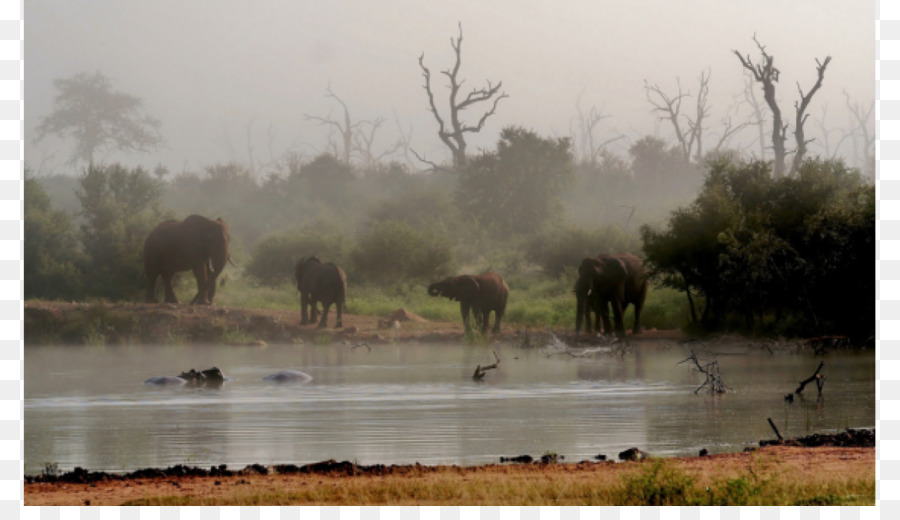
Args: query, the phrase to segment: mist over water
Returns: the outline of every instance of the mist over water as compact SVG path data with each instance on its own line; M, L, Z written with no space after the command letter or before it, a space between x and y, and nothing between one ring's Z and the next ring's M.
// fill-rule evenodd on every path
M873 352L843 352L826 355L824 399L817 400L815 387L807 388L805 399L788 406L782 397L814 371L820 359L807 354L770 354L760 349L729 348L718 357L724 381L735 391L721 396L693 392L703 381L702 376L679 363L689 354L674 342L643 345L623 358L558 356L546 350L494 345L502 362L479 383L470 379L475 365L494 361L490 349L475 346L416 344L377 345L369 352L344 346L272 345L262 348L224 346L28 347L25 363L25 473L40 473L47 463L68 471L77 466L92 470L120 471L185 464L205 467L224 463L235 469L250 464L310 463L332 458L363 463L481 464L498 462L501 456L561 454L568 463L593 458L600 453L612 457L633 445L657 456L694 455L703 447L712 453L737 451L774 436L765 419L771 417L786 438L821 431L875 426ZM146 378L217 366L230 378L221 389L155 388L141 384ZM307 384L275 385L262 378L283 369L301 370L313 377Z

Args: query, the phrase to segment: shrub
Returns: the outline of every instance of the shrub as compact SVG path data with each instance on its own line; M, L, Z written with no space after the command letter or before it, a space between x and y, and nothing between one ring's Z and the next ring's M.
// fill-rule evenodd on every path
M525 255L529 261L541 267L545 274L555 277L560 276L567 267L576 269L583 258L603 253L614 254L639 251L639 245L635 238L628 235L618 228L609 226L591 230L575 226L562 225L546 228L527 242L525 246Z
M384 286L416 283L449 276L453 269L453 255L449 242L441 235L417 231L407 224L396 221L389 220L375 222L360 236L356 247L351 254L351 266L359 275L363 281Z
M301 258L314 255L324 262L333 262L346 268L347 258L347 246L340 232L323 225L311 225L295 231L272 234L263 239L256 248L250 261L243 272L260 283L271 287L290 282L293 278L294 264Z

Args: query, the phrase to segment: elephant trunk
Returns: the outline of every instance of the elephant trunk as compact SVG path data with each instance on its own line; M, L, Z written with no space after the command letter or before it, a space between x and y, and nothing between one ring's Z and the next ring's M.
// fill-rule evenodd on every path
M439 286L439 284L435 283L436 284L431 284L428 288L428 294L431 296L440 296L442 291L441 290Z

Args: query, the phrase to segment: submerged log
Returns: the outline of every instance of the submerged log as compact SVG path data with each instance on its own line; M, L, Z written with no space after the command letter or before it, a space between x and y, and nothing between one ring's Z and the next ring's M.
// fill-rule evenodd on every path
M488 365L477 365L476 369L472 377L475 380L481 380L484 378L486 371L497 368L500 362L500 360L495 351L493 352L496 362L492 364Z

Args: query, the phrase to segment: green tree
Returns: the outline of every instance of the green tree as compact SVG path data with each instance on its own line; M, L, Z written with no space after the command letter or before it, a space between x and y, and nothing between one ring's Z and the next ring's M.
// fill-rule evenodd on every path
M792 330L775 330L780 333L805 334L838 333L865 339L872 331L874 281L874 188L865 184L858 172L837 161L807 160L795 177L774 177L770 165L760 161L739 164L724 159L711 164L702 190L691 205L674 211L665 230L642 227L644 251L656 277L663 284L687 292L695 319L693 295L702 296L706 302L701 320L707 328L735 327L758 331L758 324L770 316L777 325L790 324ZM733 318L740 318L740 325L734 324Z
M134 151L144 152L157 149L164 142L159 132L160 121L144 112L142 100L132 95L114 91L110 80L99 72L92 74L80 73L68 78L55 79L54 84L57 91L51 114L42 118L37 128L38 141L50 135L74 139L75 147L71 157L73 163L79 159L90 165L94 164L96 152L107 150Z
M25 299L39 298L54 299L60 298L73 299L80 296L82 273L78 267L80 256L69 218L65 213L54 209L40 181L29 177L26 170L24 186L24 226L25 240L23 248L23 258L25 267L24 290Z
M471 215L482 225L500 235L532 232L550 219L562 215L561 191L574 177L574 167L568 138L543 138L533 132L517 127L508 127L503 129L495 151L471 160L468 166L460 172L459 186L455 198L456 203L463 215Z
M117 300L137 298L144 291L143 273L143 243L149 233L164 217L159 207L162 190L161 183L140 167L130 170L118 164L106 166L91 165L80 179L80 186L77 195L82 205L81 241L86 258L85 278L87 295Z

